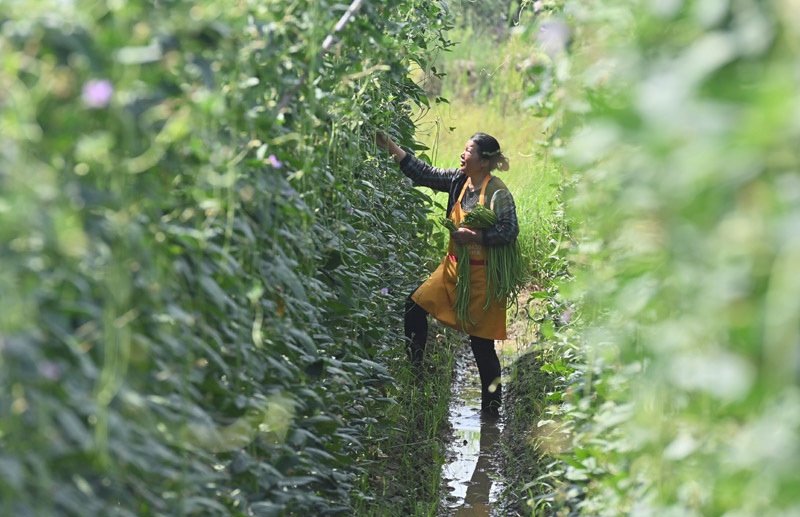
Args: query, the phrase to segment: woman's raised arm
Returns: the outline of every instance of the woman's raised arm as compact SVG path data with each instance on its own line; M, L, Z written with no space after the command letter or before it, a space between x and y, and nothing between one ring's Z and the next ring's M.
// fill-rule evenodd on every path
M401 162L406 155L406 152L395 143L389 136L382 132L378 132L375 137L376 145L383 149L387 149L393 157L396 162Z

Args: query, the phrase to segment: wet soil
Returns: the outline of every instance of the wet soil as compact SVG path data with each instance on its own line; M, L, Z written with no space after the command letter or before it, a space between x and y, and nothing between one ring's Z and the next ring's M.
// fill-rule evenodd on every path
M464 347L456 354L456 360L451 402L448 418L452 431L452 438L448 445L447 460L442 469L442 480L446 483L441 515L449 517L488 516L498 515L492 510L505 486L500 473L501 457L499 440L504 428L504 419L482 416L481 411L481 394L479 374L468 345ZM513 343L497 342L496 347L504 373L516 358L517 350Z
M456 358L456 370L453 385L453 396L448 417L453 433L447 452L447 461L443 467L442 475L443 481L447 483L443 516L490 516L491 504L496 499L501 487L497 475L497 455L494 447L502 429L502 420L483 417L480 412L481 406L480 382L477 369L468 348L465 346L466 352L459 352Z

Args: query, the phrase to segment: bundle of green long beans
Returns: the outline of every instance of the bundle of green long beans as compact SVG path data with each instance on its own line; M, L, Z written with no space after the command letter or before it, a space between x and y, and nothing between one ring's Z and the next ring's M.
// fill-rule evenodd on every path
M486 246L484 253L487 288L487 299L483 310L487 310L492 301L505 302L507 308L515 304L520 290L524 283L524 269L521 251L517 239L504 246ZM478 228L487 228L495 225L498 221L496 214L491 210L483 205L477 205L473 210L464 216L463 226Z
M469 313L470 281L470 267L469 254L467 245L456 245L457 266L456 267L457 280L456 285L456 297L454 306L454 310L456 317L462 323L462 327L465 331L467 323L474 325ZM451 232L458 230L455 224L451 219L446 218L442 218L441 223Z
M484 310L488 309L493 300L505 303L507 308L515 304L520 290L524 282L524 270L521 252L516 238L512 243L502 246L486 246L484 250L485 270L487 286L487 295ZM470 294L469 290L470 276L469 260L467 246L459 244L456 248L458 257L455 311L457 317L464 324L469 323L474 324L469 315L469 306ZM465 215L462 226L480 229L487 228L497 224L498 219L495 213L483 205L477 205L473 210ZM443 219L442 224L451 231L456 231L456 227L452 220Z

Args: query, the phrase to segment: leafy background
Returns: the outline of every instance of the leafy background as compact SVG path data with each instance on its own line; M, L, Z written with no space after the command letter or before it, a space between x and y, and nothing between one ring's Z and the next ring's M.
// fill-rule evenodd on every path
M4 515L322 515L346 513L361 490L355 487L366 439L388 425L373 418L394 402L384 388L393 382L385 365L403 357L399 305L432 257L415 243L431 234L424 194L410 188L391 162L374 152L374 129L386 129L411 149L415 147L409 103L425 101L422 91L407 76L407 64L446 44L444 9L437 1L367 2L336 36L327 54L321 44L348 6L332 1L264 1L228 2L10 2L0 7L2 146L0 153L0 251L2 258L0 312L0 501ZM114 90L106 99L103 84Z

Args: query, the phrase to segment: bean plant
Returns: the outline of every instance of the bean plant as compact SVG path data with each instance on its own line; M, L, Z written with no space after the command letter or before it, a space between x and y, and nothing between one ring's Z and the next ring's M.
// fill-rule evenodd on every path
M384 388L394 382L386 367L403 356L400 318L402 301L431 259L420 242L432 232L421 192L410 188L392 163L375 151L374 130L386 130L410 150L418 150L409 105L428 101L406 72L412 60L425 67L428 54L446 46L447 14L438 2L411 0L366 1L353 13L341 2L266 0L175 2L68 2L41 0L0 4L0 258L0 514L17 516L314 515L348 514L362 467L366 432L381 433L375 418L391 401Z

